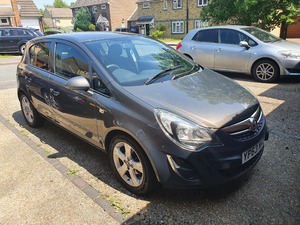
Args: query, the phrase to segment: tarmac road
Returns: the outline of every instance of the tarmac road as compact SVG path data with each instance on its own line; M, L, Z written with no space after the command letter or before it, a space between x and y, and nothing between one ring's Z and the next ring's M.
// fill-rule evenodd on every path
M149 197L145 198L136 197L123 188L115 179L110 169L107 156L89 145L50 123L46 123L44 127L37 129L33 129L27 126L22 116L16 94L16 86L12 83L7 86L7 81L15 80L15 72L16 64L4 65L0 65L0 97L1 101L0 114L0 210L0 223L8 224L17 223L50 224L54 223L79 224L85 223L96 224L132 223L139 224L264 224L300 224L300 119L300 78L283 79L278 84L264 84L255 82L252 78L245 75L231 75L230 77L243 85L247 86L259 99L266 115L268 124L271 131L269 140L265 145L265 150L261 160L247 179L219 188L208 191L192 190L187 191L159 189ZM98 193L98 197L94 198L78 186L72 177L66 175L66 171L72 172L90 187ZM51 165L51 160L57 160L60 165L65 166L65 170L58 169ZM96 199L101 200L101 204L97 203ZM30 205L27 210L25 202ZM4 77L2 71L7 72Z

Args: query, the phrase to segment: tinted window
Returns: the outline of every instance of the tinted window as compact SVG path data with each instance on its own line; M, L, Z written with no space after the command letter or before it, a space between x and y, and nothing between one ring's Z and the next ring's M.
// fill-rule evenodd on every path
M55 61L55 70L56 74L61 75L67 78L71 78L80 75L86 77L89 81L89 64L87 60L79 51L72 47L67 45L58 43L56 46Z
M238 32L234 30L225 29L221 29L220 32L220 42L224 44L232 44L237 45L239 44L241 40Z
M211 29L207 30L202 30L198 31L196 35L193 38L194 41L205 42L219 43L218 42L218 37L217 30L215 29Z
M47 70L49 71L51 67L50 66L50 49L51 51L50 44L48 43L37 43L31 47L29 52L30 58L30 64L34 66L38 67L42 69Z

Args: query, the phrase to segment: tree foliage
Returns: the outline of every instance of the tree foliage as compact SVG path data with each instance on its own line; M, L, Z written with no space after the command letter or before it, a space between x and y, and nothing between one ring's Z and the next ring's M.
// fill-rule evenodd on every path
M299 0L225 0L212 0L207 6L203 8L202 12L200 13L200 17L205 20L208 20L214 24L230 24L251 25L255 25L263 29L268 30L272 30L277 26L281 25L281 32L280 37L285 38L286 36L287 26L293 24L295 17L300 15L300 11L296 8L300 6Z
M74 29L76 32L77 28L78 28L83 31L85 31L89 30L89 25L90 25L92 20L92 16L90 12L87 7L83 7L79 9L77 14L76 14L74 26Z
M69 8L69 5L67 4L62 0L54 0L53 5L54 8Z

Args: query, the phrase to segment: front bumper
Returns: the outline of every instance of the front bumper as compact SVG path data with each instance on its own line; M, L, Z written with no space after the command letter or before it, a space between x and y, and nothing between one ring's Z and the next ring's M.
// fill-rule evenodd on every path
M289 58L281 60L281 75L291 75L296 76L300 75L300 59L287 59Z
M160 161L159 165L156 169L157 176L164 187L171 188L205 188L219 185L225 183L227 183L249 173L257 163L263 154L264 148L263 144L258 153L246 163L242 164L242 153L254 146L261 141L267 140L269 132L265 123L264 127L260 133L253 139L241 142L230 140L225 134L220 131L219 137L223 140L227 140L222 146L212 147L208 147L196 152L191 152L181 149L175 145L170 149L166 146L159 152L164 154L160 156Z

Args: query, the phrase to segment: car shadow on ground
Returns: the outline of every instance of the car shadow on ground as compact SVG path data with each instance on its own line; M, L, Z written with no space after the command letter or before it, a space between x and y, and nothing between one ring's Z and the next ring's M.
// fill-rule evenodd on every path
M24 119L21 111L17 111L13 115L14 120L24 129L38 138L41 143L49 145L51 148L55 149L56 153L49 154L48 157L58 159L67 158L86 170L97 179L117 190L127 195L143 200L149 201L151 206L160 211L162 210L170 204L176 204L178 208L182 204L193 204L193 202L196 204L203 202L206 204L223 199L227 199L247 183L248 179L252 176L251 172L247 177L223 186L205 190L194 189L188 190L166 189L159 186L150 196L144 197L140 197L133 194L126 190L121 184L117 182L110 166L108 156L100 150L83 141L72 134L55 125L50 122L46 121L43 127L37 128L32 128L27 125ZM97 186L93 188L97 190Z

